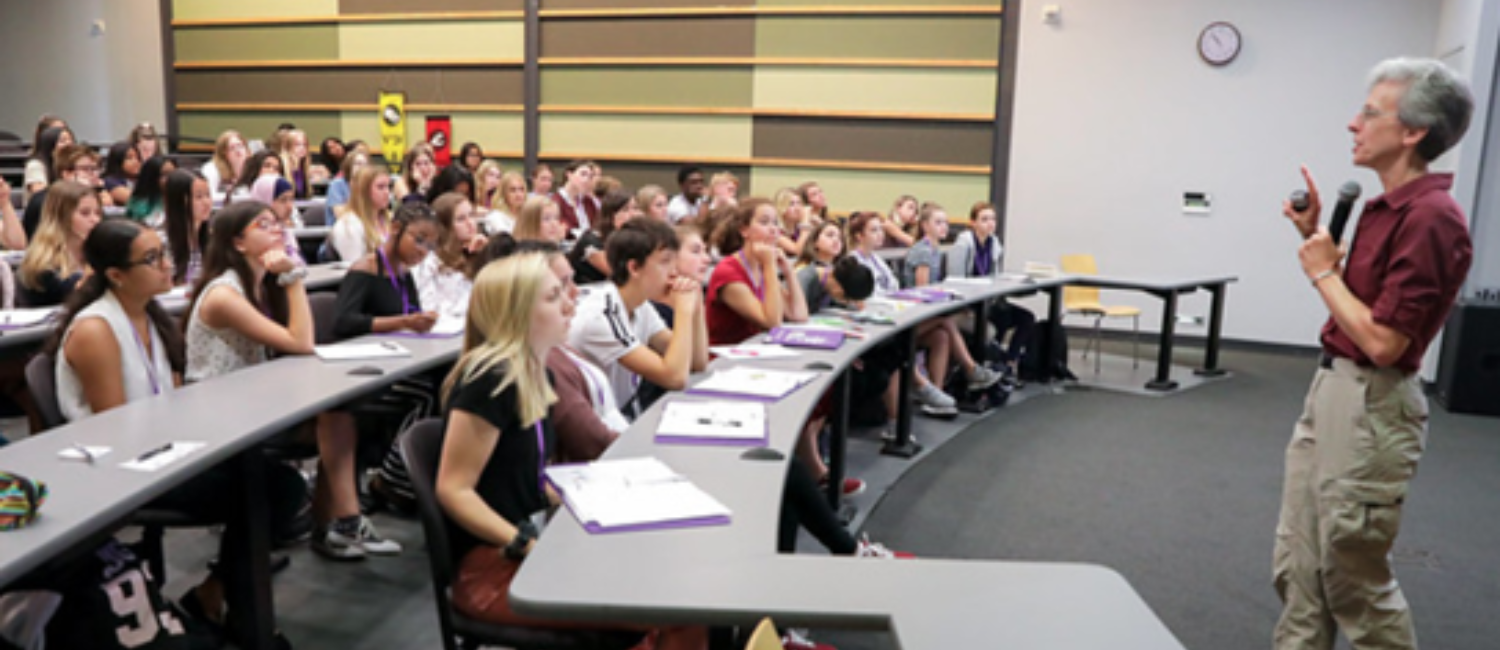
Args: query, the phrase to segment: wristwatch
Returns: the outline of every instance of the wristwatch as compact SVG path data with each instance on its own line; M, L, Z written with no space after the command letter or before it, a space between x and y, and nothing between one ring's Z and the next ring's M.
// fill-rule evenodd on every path
M519 561L526 557L528 544L536 538L537 534L536 527L528 521L517 526L518 532L503 549L506 558Z
M278 275L277 281L279 286L286 287L303 280L308 274L307 266L299 265L290 270Z

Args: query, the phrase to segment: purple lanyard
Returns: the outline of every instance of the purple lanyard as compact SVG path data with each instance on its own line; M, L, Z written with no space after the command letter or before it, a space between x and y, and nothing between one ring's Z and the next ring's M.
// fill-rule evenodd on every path
M976 248L976 256L974 262L975 271L977 275L986 277L990 275L991 271L991 266L993 261L991 257L992 243L990 239L986 238L983 244Z
M764 290L764 268L758 273L752 271L749 264L743 249L736 254L746 272L750 277L752 290L760 302L764 303L765 299Z
M534 424L534 430L537 438L538 458L537 476L539 491L545 495L544 468L546 464L545 445L543 429L540 419Z
M858 252L856 253L865 264L866 266L871 268L880 276L878 283L883 290L891 290L888 284L892 279L889 274L889 270L873 255L868 255Z
M141 356L145 364L153 395L161 395L161 390L159 380L157 374L157 369L152 358L147 352L144 343L135 327L131 324L130 328Z
M398 292L402 303L402 315L410 314L412 311L405 285L398 281L393 267L388 260L383 248L377 248L377 254L381 262L384 266L386 270L386 274L394 290Z

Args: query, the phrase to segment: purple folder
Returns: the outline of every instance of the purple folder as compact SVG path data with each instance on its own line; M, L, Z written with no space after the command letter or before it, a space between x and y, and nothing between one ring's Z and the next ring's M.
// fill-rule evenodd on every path
M913 287L892 293L890 297L895 299L925 303L945 302L953 299L953 294L945 290L931 287Z
M845 337L845 331L833 329L786 327L776 327L771 330L767 338L767 342L789 347L821 349L831 350L840 347Z

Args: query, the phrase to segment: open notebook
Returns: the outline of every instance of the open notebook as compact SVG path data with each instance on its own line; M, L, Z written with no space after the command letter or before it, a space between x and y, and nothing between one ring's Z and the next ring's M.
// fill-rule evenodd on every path
M637 458L597 461L592 463L555 465L545 470L547 480L556 488L579 523L591 534L728 524L731 514L727 507L655 458Z
M749 398L770 401L779 400L817 377L817 373L812 371L796 371L776 370L746 365L741 365L713 371L709 377L688 389L687 393Z
M695 401L676 399L667 403L655 435L655 440L660 443L752 446L765 444L769 438L769 426L766 406L763 402L719 400Z

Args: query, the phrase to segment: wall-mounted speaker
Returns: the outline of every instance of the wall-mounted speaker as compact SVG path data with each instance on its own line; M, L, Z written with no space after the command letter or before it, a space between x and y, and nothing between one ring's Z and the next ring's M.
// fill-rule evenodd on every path
M1477 303L1459 302L1453 309L1446 324L1441 348L1435 397L1449 412L1491 415L1500 415L1500 303L1491 302Z

